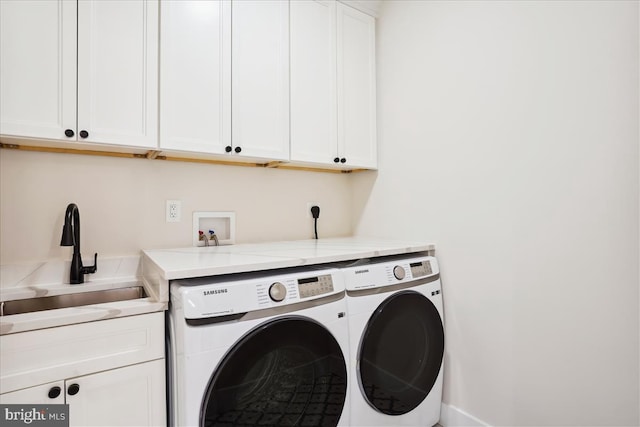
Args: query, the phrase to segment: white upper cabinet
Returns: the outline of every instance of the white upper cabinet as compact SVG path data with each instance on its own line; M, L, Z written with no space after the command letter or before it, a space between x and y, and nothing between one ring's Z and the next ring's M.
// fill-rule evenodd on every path
M337 65L338 135L338 156L346 159L347 164L353 167L373 168L377 167L376 120L375 37L375 19L369 15L347 6L337 3L337 30L338 34Z
M71 129L75 135L76 124L76 67L77 5L75 1L62 0L20 1L2 1L0 3L0 134L41 138L66 139L64 130Z
M1 65L1 123L0 133L7 135L145 147L155 147L157 143L157 100L158 0L98 1L53 0L33 1L13 1L0 1L1 37L0 61Z
M291 160L319 163L328 163L337 157L336 69L336 4L334 0L328 1L300 0L291 2L290 30L291 34Z
M377 167L375 83L375 18L334 1L299 0L291 3L291 160L296 161L333 165L343 168L373 168Z
M289 2L278 0L249 0L227 1L214 0L180 1L170 0L161 2L161 70L160 147L164 149L214 154L225 154L277 160L289 160Z
M98 1L83 1L78 1L78 133L81 141L148 147L157 147L158 26L158 0Z
M206 153L223 153L231 144L231 1L191 1L168 0L161 3L160 116L160 148Z
M252 157L285 160L289 160L289 2L280 0L240 0L232 2L232 140L233 152Z
M38 138L222 156L237 160L273 160L347 169L376 168L375 18L333 0L0 0L0 134L22 138Z

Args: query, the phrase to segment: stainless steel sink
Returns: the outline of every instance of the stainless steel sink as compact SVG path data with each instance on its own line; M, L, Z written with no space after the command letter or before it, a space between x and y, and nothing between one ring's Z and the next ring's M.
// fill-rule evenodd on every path
M74 307L95 304L113 302L143 298L148 297L142 286L131 287L79 293L60 295L47 297L39 297L27 299L6 301L1 303L0 316L40 311L63 308Z

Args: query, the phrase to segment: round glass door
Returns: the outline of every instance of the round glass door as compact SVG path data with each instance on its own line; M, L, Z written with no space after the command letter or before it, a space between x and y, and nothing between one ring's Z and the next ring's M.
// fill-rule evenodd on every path
M359 378L361 389L369 404L378 411L390 415L402 415L416 408L426 397L431 390L438 376L444 352L444 334L441 317L432 302L422 294L412 291L403 291L392 295L380 304L369 320L364 332L359 349Z
M232 348L222 361L210 380L201 408L200 427L220 426L315 426L320 427L337 425L346 399L347 377L345 358L337 341L325 327L310 319L299 317L285 317L268 322L251 331Z

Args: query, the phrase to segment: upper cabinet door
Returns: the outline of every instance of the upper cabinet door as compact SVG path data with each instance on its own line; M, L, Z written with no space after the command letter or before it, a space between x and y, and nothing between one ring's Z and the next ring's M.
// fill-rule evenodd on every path
M158 9L158 0L129 0L125 1L78 1L78 141L96 142L123 145L150 147L157 147Z
M336 3L332 1L297 0L291 2L290 30L291 34L291 160L329 164L337 156L336 69Z
M160 148L207 153L224 153L227 147L231 148L231 1L203 0L188 1L168 0L161 3L161 54L160 77Z
M337 29L338 33L337 62L337 71L338 89L337 93L338 117L338 148L339 156L346 159L346 164L352 167L377 168L376 129L376 89L375 66L375 18L350 7L337 3Z
M7 135L65 139L65 129L76 130L76 31L77 5L76 1L60 0L44 0L40 1L0 1L0 133Z
M289 160L289 0L233 0L232 7L232 142L234 152L247 156L283 160Z

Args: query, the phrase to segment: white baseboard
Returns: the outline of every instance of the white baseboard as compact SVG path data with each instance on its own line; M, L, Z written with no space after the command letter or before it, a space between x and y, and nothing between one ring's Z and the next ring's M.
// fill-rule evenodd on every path
M443 427L457 427L462 426L485 427L490 427L490 425L475 417L473 415L469 414L454 406L443 403L441 405L441 412L439 424Z

